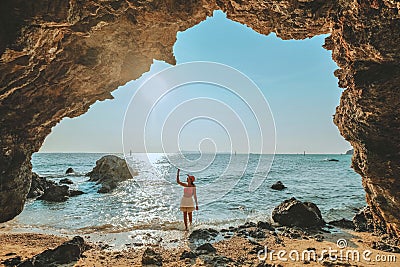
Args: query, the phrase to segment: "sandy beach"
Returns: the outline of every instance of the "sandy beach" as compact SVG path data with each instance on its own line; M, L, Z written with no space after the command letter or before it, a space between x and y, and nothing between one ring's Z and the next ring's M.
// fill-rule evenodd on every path
M143 246L135 246L123 249L112 249L103 243L92 243L86 239L84 240L91 245L90 249L84 252L79 260L72 262L69 266L142 266L142 259L144 251L149 248L161 256L162 266L302 266L306 264L310 266L397 266L400 254L373 249L373 242L378 242L381 237L368 233L363 233L333 228L330 234L325 230L320 231L302 232L296 229L284 228L279 231L262 230L266 236L261 238L254 238L241 234L245 231L249 232L261 230L254 226L246 225L228 232L228 229L219 231L218 235L224 237L220 239L211 239L212 246L217 251L200 251L196 249L199 239L192 239L193 232L189 237L183 240L182 245L172 248L167 248L159 245ZM70 238L60 236L28 233L10 233L2 232L0 236L0 242L1 246L0 259L1 266L13 266L11 259L23 261L48 249L53 249ZM329 258L329 251L338 256L337 260ZM202 234L207 234L208 230L204 230ZM260 251L266 248L268 252ZM194 254L187 253L192 250Z

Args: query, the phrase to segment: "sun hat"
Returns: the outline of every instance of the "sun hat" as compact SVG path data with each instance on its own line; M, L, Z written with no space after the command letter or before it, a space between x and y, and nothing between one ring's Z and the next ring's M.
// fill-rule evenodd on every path
M195 177L189 174L186 174L191 181L194 182L195 181Z

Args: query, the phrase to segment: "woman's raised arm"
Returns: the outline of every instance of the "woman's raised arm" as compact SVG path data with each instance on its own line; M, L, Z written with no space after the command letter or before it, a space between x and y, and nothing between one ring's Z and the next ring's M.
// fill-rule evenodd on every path
M187 185L179 180L180 169L178 169L177 172L176 181L179 185L183 186L187 186Z

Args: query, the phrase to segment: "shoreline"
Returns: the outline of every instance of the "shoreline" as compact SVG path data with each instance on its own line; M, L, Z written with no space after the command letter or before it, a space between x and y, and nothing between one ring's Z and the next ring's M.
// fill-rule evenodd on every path
M104 242L95 242L86 236L82 236L91 248L83 253L82 257L71 266L95 266L99 264L103 266L142 266L142 255L148 247L161 256L163 266L274 266L302 266L306 264L310 266L396 266L400 260L400 254L373 249L373 242L378 242L380 237L371 233L359 232L330 227L330 232L324 228L303 231L296 228L280 227L273 231L260 228L253 223L248 223L234 228L215 230L208 228L202 228L187 232L181 231L184 236L179 246L171 247L166 246L161 243L127 247L121 249L117 249ZM33 233L15 233L0 231L0 242L2 246L0 256L0 266L13 266L1 264L2 262L19 256L22 261L40 253L47 249L52 249L60 245L71 237L64 236ZM216 252L201 253L196 249L199 245L209 243L215 248ZM344 251L342 257L348 252L359 251L360 260L351 257L347 260L340 258L340 251ZM337 250L338 260L329 259L327 253L321 257L324 250ZM316 260L303 260L301 255L305 251L316 255ZM260 253L261 257L266 257L265 262L258 259L257 252L267 248L267 254ZM263 231L264 235L252 237L242 233L258 233ZM281 257L286 260L278 260L278 253L281 249L287 253ZM339 240L345 240L347 247L338 248ZM393 262L376 262L376 256ZM368 257L372 260L368 261L363 258L365 251L370 251ZM299 260L293 261L289 256L290 252L295 260L296 256L296 250L299 254ZM190 250L197 256L193 258L187 255ZM218 232L218 238L213 237L213 231ZM216 261L221 264L215 265Z

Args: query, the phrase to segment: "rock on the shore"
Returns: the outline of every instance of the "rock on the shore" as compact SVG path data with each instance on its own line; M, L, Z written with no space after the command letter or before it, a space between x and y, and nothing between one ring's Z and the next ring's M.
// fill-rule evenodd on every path
M67 185L61 185L51 184L45 191L43 195L36 199L40 200L44 200L52 202L62 202L67 200L70 195L69 188Z
M100 193L107 193L116 188L118 183L132 178L132 175L127 164L125 160L114 155L107 155L96 161L96 165L92 171L85 175L90 177L89 181L94 181L103 186L97 191ZM131 172L137 175L137 172Z
M46 266L47 267L58 266L64 264L69 264L79 260L83 253L87 248L82 237L76 235L73 239L65 242L61 245L54 249L49 249L31 258L26 260L17 266L22 267L42 267Z
M250 230L248 233L249 236L255 238L265 238L266 236L265 232L262 230L258 228L255 230Z
M272 185L271 188L275 190L282 190L286 188L286 186L280 181L278 181Z
M373 241L371 247L374 249L383 251L387 252L400 253L400 246L396 246L389 244L385 242L379 241Z
M186 258L193 259L197 257L197 256L194 252L190 251L184 250L180 256L181 261L183 259L188 259Z
M217 230L210 228L206 229L197 229L192 232L189 236L189 240L193 241L196 240L208 240L213 238L217 236L219 233Z
M75 173L74 169L70 167L66 170L65 174L70 174Z
M274 227L268 222L262 221L258 221L257 224L257 228L262 229L273 231L275 231Z
M215 253L216 251L216 249L209 243L205 243L196 248L196 251L198 251L198 254Z
M142 256L142 265L153 265L162 266L162 256L151 248L147 247Z
M346 229L354 229L355 227L353 221L343 218L339 220L330 221L328 224L331 225L341 228Z
M273 220L281 225L288 226L308 227L312 227L321 226L325 224L324 220L322 218L321 213L318 207L314 203L308 202L302 202L294 198L286 200L279 205L273 210L272 215Z
M28 193L27 198L35 198L40 196L44 194L45 190L51 185L52 185L56 184L52 181L50 181L43 177L39 177L39 175L33 172L32 173L32 179L30 189Z
M375 227L374 226L374 222L370 207L367 206L360 210L353 218L353 222L355 229L355 231L362 232L374 232Z
M7 259L1 262L0 263L4 265L4 266L11 267L17 266L17 265L21 263L22 260L21 256L15 256L15 257Z

